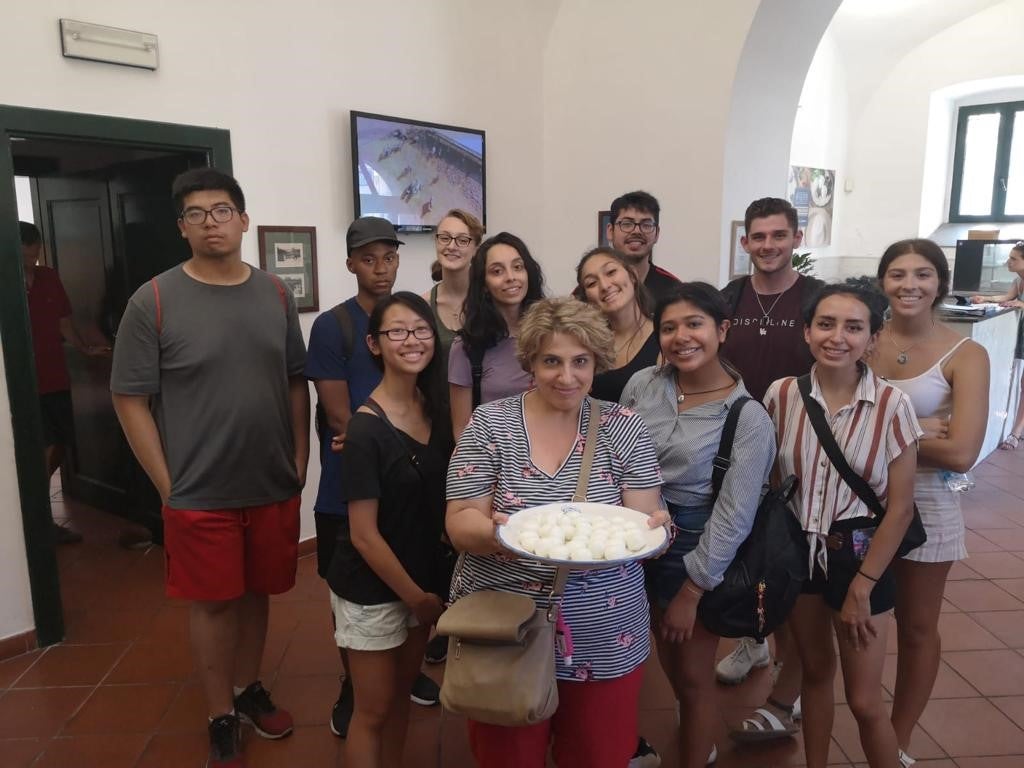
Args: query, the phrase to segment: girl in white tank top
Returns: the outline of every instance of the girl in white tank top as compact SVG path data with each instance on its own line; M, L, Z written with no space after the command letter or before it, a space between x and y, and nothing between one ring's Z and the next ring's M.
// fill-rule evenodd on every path
M981 447L988 418L989 365L986 350L939 322L934 310L949 290L950 271L943 251L933 241L917 239L897 242L888 248L879 263L878 278L892 311L870 361L874 371L910 396L924 433L919 448L914 497L928 536L926 543L896 563L897 593L895 610L898 642L897 680L891 718L900 746L901 765L908 766L913 762L905 753L913 730L929 699L938 669L941 646L937 627L944 589L952 563L966 557L964 522L958 495L950 491L940 473L944 470L964 473L975 463Z

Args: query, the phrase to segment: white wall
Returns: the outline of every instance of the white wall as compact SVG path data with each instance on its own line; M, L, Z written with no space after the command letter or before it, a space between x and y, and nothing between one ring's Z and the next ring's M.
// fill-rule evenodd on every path
M805 244L797 250L811 252L816 263L816 276L827 279L836 275L835 257L839 255L839 243L846 220L844 183L846 179L848 103L845 68L840 53L830 32L826 31L819 44L804 82L794 123L790 151L790 165L836 170L832 217L832 237L830 246L810 248Z
M30 590L16 470L11 415L8 405L8 394L4 358L0 353L0 639L24 632L34 627Z
M855 183L854 192L847 196L844 235L840 244L842 256L876 260L888 244L901 238L931 235L935 220L936 184L942 183L941 196L945 201L947 180L924 175L932 94L959 83L1021 75L1020 35L1009 32L1024 29L1024 0L1008 0L950 27L907 52L851 122L849 137L849 175ZM927 216L922 211L922 199L927 200ZM929 195L923 196L923 184L927 183ZM852 78L855 65L847 64Z

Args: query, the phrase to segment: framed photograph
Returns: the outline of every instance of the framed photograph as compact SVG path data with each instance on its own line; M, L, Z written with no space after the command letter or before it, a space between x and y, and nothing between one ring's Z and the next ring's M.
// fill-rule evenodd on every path
M607 236L607 228L612 222L612 211L598 211L598 234L597 241L598 245L602 247L610 245Z
M319 312L315 227L287 226L259 226L257 230L261 268L279 278L292 292L299 312Z
M743 221L732 221L731 226L730 265L730 280L750 274L751 264L749 255L743 247L740 239L745 236L745 229Z

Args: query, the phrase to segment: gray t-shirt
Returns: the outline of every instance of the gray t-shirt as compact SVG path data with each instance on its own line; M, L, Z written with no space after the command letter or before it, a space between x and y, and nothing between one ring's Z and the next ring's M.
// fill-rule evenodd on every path
M289 395L289 377L303 377L305 349L292 293L266 273L253 267L248 281L235 286L209 285L189 277L179 265L156 277L157 289L148 281L131 297L119 327L113 358L110 390L118 394L150 396L172 483L168 506L180 509L214 509L248 507L278 502L296 495L300 489L294 461L294 444Z

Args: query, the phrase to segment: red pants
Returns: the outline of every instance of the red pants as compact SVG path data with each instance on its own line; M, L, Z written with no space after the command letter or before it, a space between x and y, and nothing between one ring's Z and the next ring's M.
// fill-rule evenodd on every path
M479 768L544 768L550 743L557 768L625 768L635 751L638 737L638 709L643 670L642 666L617 679L584 682L558 681L559 703L555 716L546 721L532 726L504 727L468 721L470 747Z

